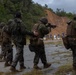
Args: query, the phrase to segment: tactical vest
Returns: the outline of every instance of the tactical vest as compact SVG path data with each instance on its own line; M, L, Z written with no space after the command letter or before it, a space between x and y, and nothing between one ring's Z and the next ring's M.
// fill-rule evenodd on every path
M2 40L3 45L4 43L8 43L11 42L11 37L7 32L8 28L9 27L5 26L3 28L2 34L1 32Z
M19 35L21 32L21 22L18 22L14 20L14 25L13 32L12 30L13 35Z
M67 38L69 39L67 39L69 43L70 49L72 46L76 46L76 21L74 19L67 27Z
M40 29L39 31L40 24L38 23L34 25L32 29L32 32L35 32L33 31L38 32L39 36L38 35L39 39L41 35L42 35Z
M35 24L32 29L33 33L35 31L39 32L38 31L39 24Z
M39 38L43 38L45 35L49 33L49 31L47 27L43 24L41 23L37 23L39 24L35 24L32 30L33 31L37 31L39 34Z
M67 27L67 36L72 37L76 37L76 21L72 21Z
M14 19L10 25L11 26L11 30L9 31L11 31L12 39L15 44L19 43L23 45L26 45L26 34L25 36L24 31L23 27L24 27L22 23L22 20L18 19Z

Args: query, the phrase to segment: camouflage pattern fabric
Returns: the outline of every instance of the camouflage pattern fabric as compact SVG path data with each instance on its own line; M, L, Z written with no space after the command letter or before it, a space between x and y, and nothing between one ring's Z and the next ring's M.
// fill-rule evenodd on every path
M36 31L40 34L39 35L38 37L31 37L30 40L30 45L31 45L35 46L33 47L35 54L34 61L34 65L37 65L39 61L40 58L42 62L44 64L44 66L47 62L46 58L44 45L43 38L45 35L49 33L49 31L47 27L46 28L46 24L45 26L44 24L40 22L40 23L34 25L34 28L33 26L32 31Z
M1 34L2 38L2 45L1 43L2 52L1 53L2 57L6 58L6 62L12 62L13 56L12 46L11 37L8 33L8 26L7 25L3 27L2 30ZM10 58L11 58L11 59L10 60Z
M26 41L26 37L24 36L28 35L33 36L34 35L33 32L28 31L25 26L21 19L20 18L16 18L12 20L11 21L9 27L10 28L9 31L11 33L12 39L16 47L16 52L17 50L15 57L14 62L13 60L12 67L14 67L14 69L19 61L20 65L20 66L24 66L24 62L23 51L24 46L26 42L25 39Z
M72 51L73 55L73 66L76 67L76 20L75 20L71 21L71 22L67 27L67 35L70 47Z

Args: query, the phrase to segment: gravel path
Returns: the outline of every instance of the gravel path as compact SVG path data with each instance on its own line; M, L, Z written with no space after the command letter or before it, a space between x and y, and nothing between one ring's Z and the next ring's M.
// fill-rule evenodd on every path
M63 45L55 45L51 44L47 44L46 43L45 48L47 59L47 61L52 63L51 67L50 67L47 69L42 69L42 70L43 74L44 75L53 75L54 72L57 71L58 67L63 65L69 62L72 62L72 54L70 50L66 50ZM29 51L28 46L27 44L24 48L24 59L25 65L27 68L21 72L13 74L16 75L21 75L27 72L31 72L29 71L33 70L33 63L34 53ZM12 74L9 69L11 67L4 67L4 62L0 62L0 72L2 72L7 73L7 72L11 74ZM43 68L43 66L40 60L39 65L40 67ZM13 48L14 54L15 56L16 51L15 47ZM19 63L17 66L17 69L19 69Z

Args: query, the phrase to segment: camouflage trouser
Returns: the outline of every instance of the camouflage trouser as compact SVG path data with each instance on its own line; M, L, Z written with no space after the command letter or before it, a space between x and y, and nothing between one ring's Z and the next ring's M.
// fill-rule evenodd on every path
M71 46L71 48L73 56L73 66L76 67L76 45L72 45L74 46Z
M19 61L20 65L20 66L24 66L24 60L23 53L23 49L24 45L20 44L15 44L16 46L16 53L14 61L13 59L12 67L16 67L16 66Z
M1 56L4 57L6 62L12 62L13 56L13 52L11 43L5 43L7 44L3 44L2 47Z
M74 38L69 38L69 44L72 51L73 59L73 66L76 67L76 40L72 39Z
M40 46L34 47L35 51L34 64L37 65L39 61L40 58L42 62L44 65L47 63L45 52L44 45L42 45Z
M1 53L0 57L3 58L4 57L5 59L6 55L6 46L2 44L1 47Z
M13 59L13 52L12 45L10 43L8 47L7 45L6 57L6 62L8 62L12 63Z

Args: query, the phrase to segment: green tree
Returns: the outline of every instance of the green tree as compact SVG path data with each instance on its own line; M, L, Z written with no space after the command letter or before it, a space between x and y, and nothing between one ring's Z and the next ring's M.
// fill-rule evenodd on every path
M34 23L36 23L39 19L40 17L45 16L45 10L44 12L45 8L44 7L37 3L35 3L31 0L0 0L0 21L3 21L7 23L8 19L13 18L13 14L14 15L16 11L21 11L22 13L22 17L25 24L28 29L31 29L32 25L34 25Z
M67 17L71 19L74 17L74 13L68 12L70 13L65 12L63 8L63 10L57 8L56 12L55 13L59 16L63 17Z
M48 6L49 5L45 4L45 8L48 8Z

